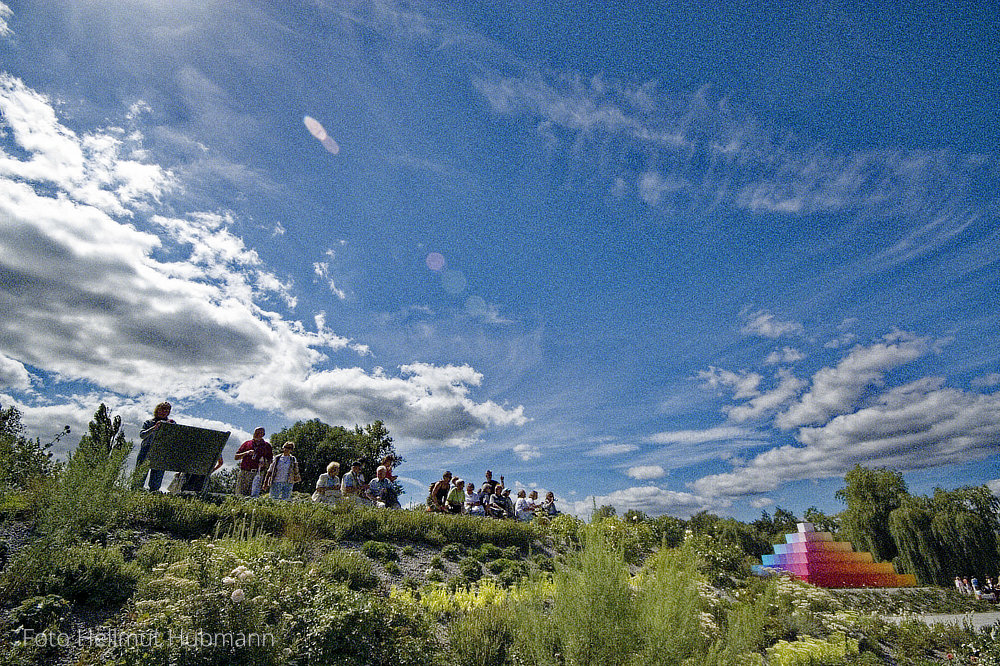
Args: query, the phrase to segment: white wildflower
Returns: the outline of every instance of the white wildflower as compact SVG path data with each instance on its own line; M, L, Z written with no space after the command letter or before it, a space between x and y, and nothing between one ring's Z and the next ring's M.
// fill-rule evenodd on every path
M235 603L240 603L245 599L245 595L242 589L237 588L232 592L231 596L231 600Z

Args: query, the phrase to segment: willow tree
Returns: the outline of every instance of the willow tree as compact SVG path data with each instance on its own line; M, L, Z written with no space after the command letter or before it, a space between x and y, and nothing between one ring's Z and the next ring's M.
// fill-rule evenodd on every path
M857 465L845 475L846 487L837 491L836 497L847 504L846 510L841 514L843 531L858 550L870 552L877 561L891 561L897 556L897 550L889 528L889 515L900 507L904 499L909 496L906 484L900 472L884 468L870 469Z
M923 584L948 585L956 575L966 577L990 575L1000 568L1000 557L997 534L1000 529L1000 504L986 486L961 488L950 491L936 489L933 497L906 498L902 506L891 513L889 523L890 531L899 554L899 562Z

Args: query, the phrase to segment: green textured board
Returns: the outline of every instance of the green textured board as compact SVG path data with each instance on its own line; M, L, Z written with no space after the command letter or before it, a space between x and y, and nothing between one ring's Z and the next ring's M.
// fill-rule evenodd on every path
M151 469L159 469L193 474L206 475L211 472L228 440L231 432L226 432L170 423L162 423L152 443L147 460Z

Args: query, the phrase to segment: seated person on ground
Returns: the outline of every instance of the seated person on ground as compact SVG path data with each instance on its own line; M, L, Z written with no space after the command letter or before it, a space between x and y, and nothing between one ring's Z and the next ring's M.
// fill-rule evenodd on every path
M504 518L504 511L499 502L500 496L494 492L494 486L488 485L482 492L482 502L484 507L484 511L487 516L494 518Z
M367 486L363 475L361 472L361 461L354 461L351 466L351 471L344 476L341 485L341 492L343 497L359 503L364 503L366 499L363 494Z
M450 491L447 497L447 510L449 513L458 514L462 513L465 495L465 482L458 478L457 481Z
M514 518L515 516L514 504L510 497L510 489L498 486L499 493L494 492L497 497L497 501L503 512L503 518Z
M452 473L446 470L443 474L442 478L431 485L429 489L429 494L427 500L427 512L448 512L447 499L452 478Z
M520 521L531 521L534 517L534 503L527 498L525 491L522 489L517 492L517 499L514 504L515 510L515 517Z
M340 466L338 462L331 462L327 467L325 473L321 474L317 480L316 489L312 497L313 502L334 503L341 498L341 480L339 477L339 472Z
M549 516L554 516L559 515L560 512L556 509L554 495L553 491L549 491L546 495L545 500L542 502L541 507L545 514Z
M383 508L399 509L400 505L397 498L398 494L395 485L387 477L388 470L385 466L381 466L377 469L376 478L368 486L365 493L369 500L373 502L376 507Z
M469 515L485 515L480 493L475 491L475 487L473 483L466 483L465 508L465 513Z

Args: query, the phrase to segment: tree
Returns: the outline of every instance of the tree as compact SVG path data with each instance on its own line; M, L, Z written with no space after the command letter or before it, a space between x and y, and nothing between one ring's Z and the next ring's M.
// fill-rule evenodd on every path
M117 415L112 418L105 403L101 403L94 416L93 420L89 422L89 437L91 441L99 450L103 450L106 455L114 451L123 449L131 445L125 440L121 416Z
M634 523L643 522L647 520L647 516L644 512L633 509L629 509L623 516L623 520L628 523Z
M7 484L18 488L25 489L32 485L35 481L52 476L60 466L52 460L52 453L48 450L51 445L42 445L37 438L33 440L22 436L23 430L20 411L11 406L5 409L0 408L0 486Z
M901 473L885 468L868 469L856 464L845 476L846 487L837 491L836 497L848 505L842 516L842 523L845 533L858 550L870 552L877 561L891 561L898 552L890 531L889 522L890 513L901 506L903 501L909 494Z
M815 507L809 507L805 512L803 517L805 522L813 524L817 531L823 532L838 533L840 529L840 521L838 516L829 516Z
M363 427L357 426L352 430L339 426L331 426L317 419L300 421L272 436L271 441L276 453L286 441L295 441L295 453L302 477L301 488L308 489L313 488L320 474L324 473L330 462L340 462L342 475L349 471L352 462L361 460L363 473L366 479L373 478L376 470L386 456L392 457L393 465L400 464L405 460L395 452L392 438L382 421L376 421Z
M603 505L592 512L591 523L598 523L610 518L617 516L617 512L614 506L610 505Z

